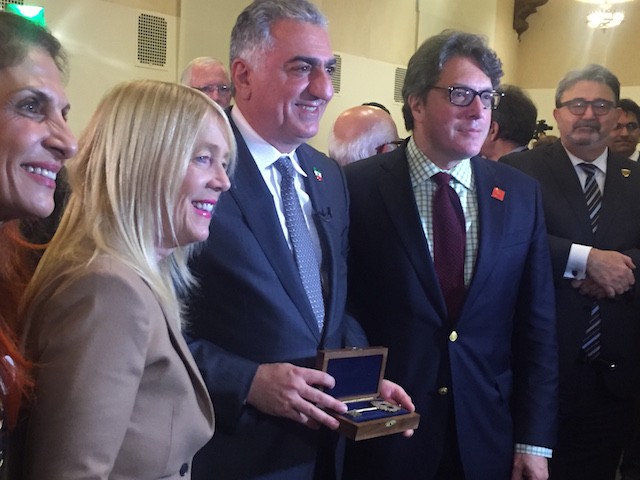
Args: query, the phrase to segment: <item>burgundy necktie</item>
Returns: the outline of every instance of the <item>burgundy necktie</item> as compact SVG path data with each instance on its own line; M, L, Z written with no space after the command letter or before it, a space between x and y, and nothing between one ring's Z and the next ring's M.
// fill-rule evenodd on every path
M452 177L448 173L440 172L432 177L438 186L434 195L432 216L433 226L434 263L448 311L448 319L452 322L456 320L460 311L465 296L464 273L465 245L466 237L464 213L458 195L449 184Z

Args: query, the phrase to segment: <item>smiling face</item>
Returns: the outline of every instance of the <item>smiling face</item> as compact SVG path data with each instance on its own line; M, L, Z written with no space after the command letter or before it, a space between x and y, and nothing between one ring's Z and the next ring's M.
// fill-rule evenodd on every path
M604 150L610 135L618 120L620 109L613 108L604 115L595 115L590 105L581 116L572 114L567 107L554 108L554 117L558 125L562 144L571 152L578 157L586 161L591 161L598 157ZM588 101L605 100L615 104L615 96L610 87L603 83L587 80L581 80L565 90L560 99L560 104L575 99L580 99Z
M184 246L191 243L203 241L208 238L210 221L217 203L222 192L227 191L230 187L230 181L226 172L230 162L230 151L228 142L220 125L220 120L210 112L205 118L196 140L195 148L192 155L180 190L173 221L178 245L172 246Z
M232 64L233 80L236 90L236 102L245 117L257 133L281 152L289 152L317 134L321 117L333 94L331 79L335 64L335 58L329 44L328 33L323 27L309 23L289 20L279 20L272 25L273 46L262 55L258 65L252 65L246 60L238 59Z
M450 104L448 86L462 86L478 91L492 90L492 84L490 79L471 59L464 57L453 57L445 63L436 86L445 88L429 89L424 98L410 97L409 102L414 120L413 136L419 148L432 161L441 168L450 169L461 160L478 154L487 135L491 119L491 110L485 108L477 95L469 106L462 107Z
M637 145L640 140L640 135L639 120L632 111L621 111L616 128L612 132L609 142L609 146L611 150L624 156L629 157L636 151Z
M54 209L53 197L56 175L62 167L64 161L75 153L77 144L66 122L69 104L63 89L60 74L53 60L45 50L33 48L20 64L0 70L0 221L29 217L47 217Z

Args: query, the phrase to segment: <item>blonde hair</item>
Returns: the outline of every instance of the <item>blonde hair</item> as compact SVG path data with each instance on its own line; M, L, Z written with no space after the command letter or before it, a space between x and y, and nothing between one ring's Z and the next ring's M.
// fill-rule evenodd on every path
M217 104L196 90L177 84L145 80L124 83L117 86L103 98L79 141L79 153L67 163L71 194L60 225L27 290L23 304L32 310L37 292L45 288L61 273L76 273L101 253L113 256L133 268L149 285L167 315L181 319L181 305L178 298L194 282L186 265L194 245L178 247L164 259L158 256L156 247L168 243L177 245L173 218L181 186L194 150L197 136L205 118L209 113L216 120L229 146L229 176L235 164L236 149L234 137L225 114Z

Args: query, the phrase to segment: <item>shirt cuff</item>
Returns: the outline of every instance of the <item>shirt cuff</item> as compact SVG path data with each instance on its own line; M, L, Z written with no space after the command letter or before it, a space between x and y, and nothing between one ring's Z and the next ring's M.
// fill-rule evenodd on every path
M515 453L532 455L545 457L546 458L552 458L552 449L544 447L515 443Z
M586 278L587 260L589 254L592 248L591 246L576 244L572 244L564 274L564 279L571 279L582 280Z

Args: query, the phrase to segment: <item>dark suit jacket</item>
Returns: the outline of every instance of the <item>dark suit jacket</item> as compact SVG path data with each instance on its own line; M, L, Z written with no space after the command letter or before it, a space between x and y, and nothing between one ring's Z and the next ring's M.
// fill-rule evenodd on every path
M307 145L297 148L298 160L308 176L304 185L312 201L315 221L323 250L326 299L325 327L321 335L279 222L272 197L242 137L234 126L238 147L238 162L230 191L222 195L211 224L211 235L202 254L194 262L195 274L200 280L200 294L191 301L190 312L192 341L190 347L216 405L217 432L213 439L194 459L194 480L264 478L301 480L312 478L320 440L327 432L311 430L290 420L265 415L244 403L257 367L260 363L289 362L304 366L314 366L317 349L365 344L365 339L361 329L354 320L345 316L346 278L346 257L348 241L348 197L343 174L336 163Z
M544 209L552 259L557 302L557 312L560 352L561 398L567 398L574 393L576 376L571 373L580 357L581 347L589 317L592 299L579 294L563 276L572 243L590 245L600 249L618 251L630 256L638 268L635 272L637 286L640 266L640 166L629 159L610 153L607 162L607 171L597 233L593 235L582 187L572 164L560 142L551 145L504 157L501 161L512 165L537 179L541 185ZM639 389L638 374L640 370L640 303L636 290L614 299L600 301L602 322L601 327L601 359L615 365L612 369L602 369L606 383L611 392L626 397Z
M472 159L479 207L479 246L473 278L457 323L452 326L447 323L446 307L421 225L411 184L404 148L351 165L345 170L351 197L349 277L349 304L372 343L389 346L387 377L405 387L423 418L411 440L399 436L347 445L347 478L432 479L439 464L451 405L454 409L462 462L468 480L510 479L514 442L547 447L553 447L557 402L557 359L551 270L539 188L532 180L512 169L478 157ZM449 340L452 329L457 331L457 339Z

